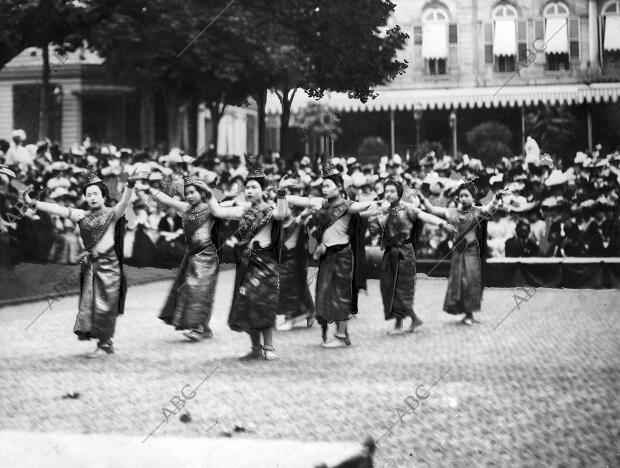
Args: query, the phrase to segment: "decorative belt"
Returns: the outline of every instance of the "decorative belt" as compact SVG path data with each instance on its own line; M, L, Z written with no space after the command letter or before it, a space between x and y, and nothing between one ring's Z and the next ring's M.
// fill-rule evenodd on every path
M385 249L398 248L400 248L406 245L411 244L413 244L412 243L411 239L400 244L386 244Z
M345 243L347 244L339 244L326 247L326 251L325 254L333 253L342 250L348 246L349 246L349 243Z
M457 252L462 253L464 252L470 247L479 245L478 241L476 240L473 241L468 243L467 242L463 242L463 238L461 241L457 242L455 248Z
M247 246L241 250L242 255L249 256L254 252L263 251L267 251L271 249L272 249L272 245L270 245L266 247L261 247L259 243L255 241L252 245Z

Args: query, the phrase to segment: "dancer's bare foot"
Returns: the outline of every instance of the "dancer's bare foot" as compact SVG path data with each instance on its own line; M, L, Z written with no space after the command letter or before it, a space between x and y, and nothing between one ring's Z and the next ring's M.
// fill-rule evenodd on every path
M239 358L237 358L241 361L246 361L259 359L263 358L262 347L262 346L258 345L260 346L252 346L252 350L247 354Z
M279 359L277 355L273 346L264 346L262 347L263 351L263 355L264 359L270 361Z
M191 330L183 332L183 335L190 340L194 342L199 342L203 339L203 335L196 330Z
M105 357L109 354L112 354L107 352L103 349L101 347L97 346L96 350L93 352L86 355L86 358L93 359Z
M416 317L412 320L412 322L410 326L407 330L408 333L412 333L416 330L415 329L423 325L423 321Z

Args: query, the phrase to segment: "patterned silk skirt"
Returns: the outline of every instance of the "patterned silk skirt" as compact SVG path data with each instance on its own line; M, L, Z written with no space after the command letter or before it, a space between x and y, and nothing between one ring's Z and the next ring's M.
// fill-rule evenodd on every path
M194 254L186 252L180 267L179 271L159 318L169 325L173 325L177 330L194 329L203 331L208 329L211 316L219 268L219 262L214 242L209 242L202 250Z
M117 316L123 313L122 282L121 266L115 250L111 248L108 252L101 254L89 254L86 261L81 265L81 289L79 303L79 310L74 327L74 331L80 340L87 340L94 338L104 341L112 338L114 334Z
M384 252L381 269L380 280L380 286L384 309L384 315L386 320L397 318L414 317L413 305L415 288L416 259L414 249L412 244L406 244L400 247L388 247Z
M243 248L242 252L237 252L237 263L234 294L228 321L229 326L233 331L244 332L273 327L275 323L279 299L279 269L275 250L272 246L264 249L256 246L252 248Z
M320 257L316 291L316 316L320 323L331 323L335 321L345 321L351 318L354 313L353 298L353 271L354 267L352 250L348 244L339 250L328 249L327 253Z
M281 259L279 267L280 281L280 288L279 305L277 313L285 315L287 319L303 316L310 317L314 316L314 303L309 289L308 280L308 272L307 261L303 261L306 254L305 252L299 253L297 247L290 250L282 247Z
M448 287L444 303L443 310L450 314L457 315L469 312L475 312L480 310L481 306L482 291L481 270L481 262L479 245L475 244L467 247L465 251L461 253L455 250L452 254L451 267L448 282Z

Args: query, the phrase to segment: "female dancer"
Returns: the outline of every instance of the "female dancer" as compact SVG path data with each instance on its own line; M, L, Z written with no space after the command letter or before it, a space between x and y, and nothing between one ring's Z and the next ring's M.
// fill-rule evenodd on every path
M459 205L455 208L445 208L432 206L428 200L420 195L422 201L427 211L446 220L457 227L457 236L454 242L447 290L443 310L448 313L454 315L464 314L463 323L467 325L473 325L474 321L473 313L480 310L483 289L482 278L482 263L484 259L483 252L486 242L483 226L479 221L489 219L496 210L502 197L510 192L506 189L497 193L490 202L483 206L474 206L474 200L476 193L476 189L472 182L467 182L460 185L457 190Z
M315 259L319 259L319 268L316 291L316 311L317 319L322 327L323 347L330 348L346 347L351 344L347 327L348 321L358 311L357 302L359 289L366 289L366 282L364 276L365 250L363 243L363 228L359 213L369 208L372 202L353 202L342 198L343 181L338 169L328 163L323 172L322 197L282 196L278 198L278 207L288 205L313 208L317 211L311 222L314 228L313 235L319 243L314 254ZM333 339L327 340L328 324L336 321L337 329ZM281 189L287 186L291 182L281 182Z
M266 184L266 177L260 165L253 164L245 181L245 198L252 204L248 207L221 207L209 191L207 195L207 202L214 216L223 218L240 220L235 236L239 242L236 248L236 259L237 265L233 299L228 322L230 328L235 331L249 333L252 346L251 352L239 359L244 360L260 359L271 360L278 359L272 340L273 329L275 322L279 296L279 241L280 221L287 215L285 210L276 210L264 200L263 195Z
M308 246L308 237L305 223L304 210L295 207L287 215L282 224L281 254L279 267L280 279L280 293L278 311L278 315L284 315L285 321L276 328L279 331L286 331L295 328L304 328L312 326L314 319L314 302L309 291L308 280L308 265L309 261ZM298 185L290 186L291 190L299 189Z
M219 224L214 223L213 215L204 198L210 191L205 182L185 176L184 181L185 201L177 200L152 187L147 188L152 198L182 214L182 224L187 244L187 249L182 261L179 271L159 318L167 324L174 326L176 330L187 330L182 334L192 341L197 342L207 338L212 338L213 334L209 326L219 269L218 249L215 243Z
M423 323L416 315L413 308L415 286L416 260L414 246L416 238L418 220L439 226L447 232L456 233L456 229L441 219L402 201L403 193L403 185L397 180L388 179L384 185L384 196L390 207L383 210L378 220L383 229L382 241L384 252L380 276L380 286L384 309L385 320L395 319L395 328L389 331L387 335L399 335L405 333L402 329L403 320L407 317L411 317L411 326L405 331L411 333Z
M107 186L95 175L90 175L83 191L89 210L84 210L61 206L51 203L32 200L26 191L23 195L25 202L33 208L77 222L80 228L80 233L86 250L81 269L81 282L79 308L74 330L80 340L98 339L97 349L86 357L97 358L114 353L112 340L115 330L117 315L123 314L126 289L126 284L123 272L123 239L125 223L124 214L130 203L136 178L133 172L130 177L120 202L111 208L104 206L109 194Z

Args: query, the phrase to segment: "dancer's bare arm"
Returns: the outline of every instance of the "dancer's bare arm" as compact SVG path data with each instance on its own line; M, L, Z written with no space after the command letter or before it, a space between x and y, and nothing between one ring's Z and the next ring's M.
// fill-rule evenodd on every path
M364 201L362 202L356 202L352 203L348 210L350 214L357 214L369 209L372 205L374 201Z
M438 226L445 231L451 234L456 234L457 230L455 227L448 223L443 219L439 217L421 210L418 208L408 204L408 209L411 215L416 217L423 222Z
M505 188L495 194L491 201L482 206L480 210L481 214L484 218L489 218L494 214L501 203L502 197L511 193L509 189Z
M447 219L447 213L445 207L441 207L435 206L419 192L416 193L423 207L426 212L441 218Z
M161 191L152 187L149 187L148 190L151 199L154 199L161 203L165 205L173 208L179 212L184 213L189 210L190 206L188 202L181 201L169 196Z
M75 222L77 222L84 218L87 213L83 210L74 208L66 207L53 203L34 200L28 195L27 190L23 194L24 202L31 208L35 210L39 210L50 214L59 216L63 218L68 218Z
M124 215L126 211L129 206L134 190L134 183L131 183L131 179L126 186L121 199L118 204L116 204L113 208L115 214L115 218L118 220Z
M238 220L242 218L244 210L244 208L239 206L231 207L221 207L218 202L213 195L210 189L207 192L207 203L212 213L215 217L227 219Z

